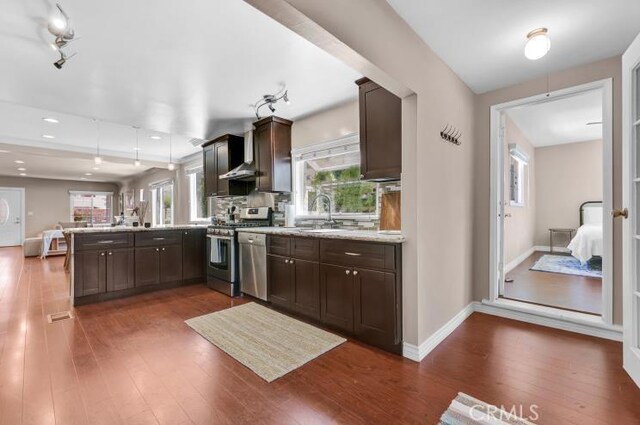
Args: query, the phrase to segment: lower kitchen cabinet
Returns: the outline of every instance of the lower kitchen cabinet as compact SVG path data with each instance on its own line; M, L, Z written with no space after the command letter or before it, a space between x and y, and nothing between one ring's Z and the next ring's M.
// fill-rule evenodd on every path
M291 280L292 291L291 298L291 308L295 311L304 316L316 319L320 319L320 284L319 263L317 262L295 259L290 259L290 265L293 265Z
M160 262L160 282L163 283L173 282L182 280L183 264L182 250L183 250L182 245L169 245L160 248L159 254Z
M135 250L135 286L138 287L157 285L160 283L160 262L159 247L137 247Z
M135 266L134 249L129 249L119 249L107 251L106 260L106 291L110 292L134 288L134 264Z
M183 244L182 248L183 268L183 280L191 280L204 279L206 275L206 229L183 230Z
M289 309L291 308L292 291L291 280L291 268L288 258L274 255L267 255L267 262L268 298L272 304Z
M320 268L320 288L321 318L322 322L345 332L353 333L354 327L354 284L351 270L345 267L332 265L322 264Z
M102 293L106 291L106 251L90 250L75 253L74 270L74 297L87 296Z

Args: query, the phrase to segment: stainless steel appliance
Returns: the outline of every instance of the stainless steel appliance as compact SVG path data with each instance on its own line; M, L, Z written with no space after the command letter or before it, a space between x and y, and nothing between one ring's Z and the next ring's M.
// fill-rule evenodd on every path
M240 292L267 301L267 281L266 258L267 254L266 245L266 234L239 232L238 237L240 252Z
M240 221L209 226L207 230L207 285L213 289L231 296L236 296L240 294L239 279L239 249L237 228L246 227L272 226L272 210L268 206L259 208L246 208L241 211Z

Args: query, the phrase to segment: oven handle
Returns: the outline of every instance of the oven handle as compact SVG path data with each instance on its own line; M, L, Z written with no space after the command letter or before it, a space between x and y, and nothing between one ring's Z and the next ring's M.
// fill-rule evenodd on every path
M207 238L214 239L232 240L234 239L234 238L230 236L212 235L207 235Z

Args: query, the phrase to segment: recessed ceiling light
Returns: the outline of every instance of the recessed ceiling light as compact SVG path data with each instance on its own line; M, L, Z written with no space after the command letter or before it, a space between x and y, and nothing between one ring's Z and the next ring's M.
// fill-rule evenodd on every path
M149 137L151 138L149 139L156 140L161 140L162 138L160 136L154 135Z
M142 149L138 147L134 147L133 150L135 151L139 151Z
M539 59L543 57L547 54L550 49L550 40L547 35L548 31L547 28L539 28L532 31L527 34L527 38L528 40L525 46L525 52L524 50L525 57L531 60L535 60Z
M55 139L55 136L47 134L43 134L42 137L42 138L49 139Z
M44 118L42 118L42 120L49 123L53 123L55 124L59 123L59 120L54 118L46 117Z
M87 180L86 177L81 177L81 180Z
M97 171L98 170L101 168L97 167L93 167L92 169Z
M21 171L26 171L26 168L22 167L20 167L16 170Z
M22 176L26 176L26 173L21 173L18 175Z
M24 161L20 160L15 160L14 162L17 164L24 164Z
M84 174L86 175L84 176L90 176L93 174L88 172Z
M0 148L0 153L10 153L10 151L6 150L1 150Z

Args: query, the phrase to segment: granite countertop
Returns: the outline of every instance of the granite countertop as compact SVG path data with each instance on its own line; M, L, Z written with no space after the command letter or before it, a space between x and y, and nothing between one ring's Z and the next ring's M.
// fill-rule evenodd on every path
M170 225L147 228L140 226L136 227L130 226L100 227L72 228L63 229L63 233L79 234L80 233L101 233L124 232L148 232L152 231L175 230L206 229L209 224L187 224L185 225Z
M342 229L338 231L328 232L314 232L304 231L309 229L300 228L272 227L252 227L248 228L240 228L236 231L243 232L278 235L289 236L299 236L329 239L339 239L365 241L388 243L403 243L406 239L402 234L392 233L385 233L374 231Z

